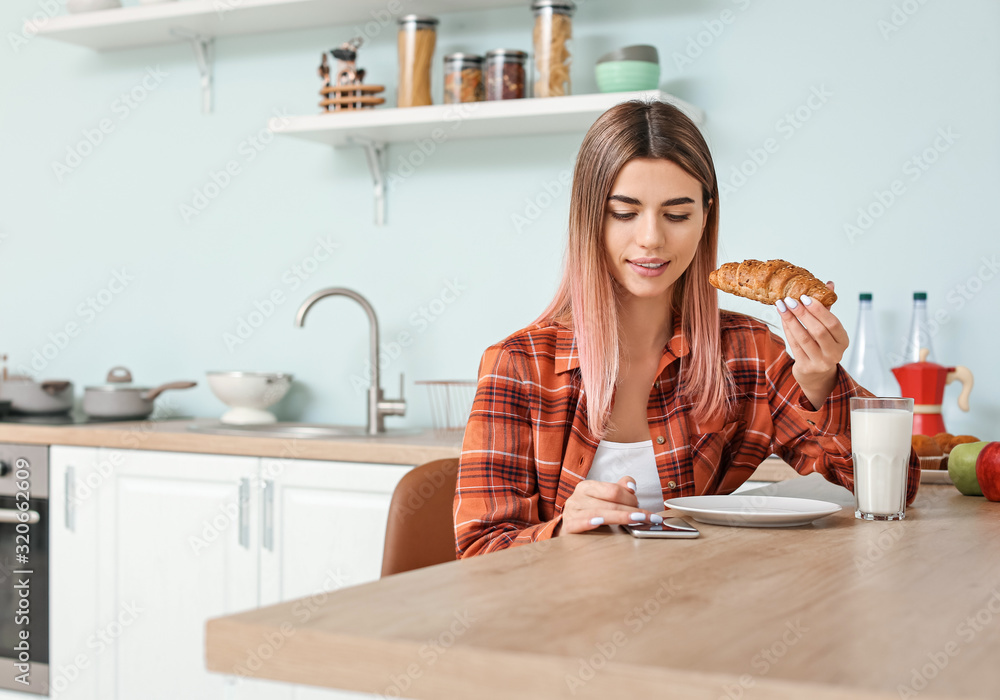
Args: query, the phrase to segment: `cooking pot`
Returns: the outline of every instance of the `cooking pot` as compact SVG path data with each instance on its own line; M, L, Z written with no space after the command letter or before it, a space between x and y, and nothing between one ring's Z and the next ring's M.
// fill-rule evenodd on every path
M132 374L125 367L114 367L109 372L106 385L86 387L83 400L83 410L89 417L122 419L131 418L138 419L147 417L153 412L154 401L163 391L196 387L196 382L188 381L180 381L167 383L155 388L132 386Z
M70 411L73 405L74 395L72 382L62 380L53 380L37 382L26 376L14 376L0 381L0 399L11 401L10 411L14 413L35 414L58 414Z

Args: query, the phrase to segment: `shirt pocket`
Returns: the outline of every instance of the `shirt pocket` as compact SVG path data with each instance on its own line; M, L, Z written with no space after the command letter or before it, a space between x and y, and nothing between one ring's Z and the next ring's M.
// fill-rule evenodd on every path
M733 455L737 452L742 441L746 421L738 420L730 422L719 422L713 425L698 426L699 432L690 434L691 458L697 493L712 493L729 467ZM705 491L706 485L710 490Z

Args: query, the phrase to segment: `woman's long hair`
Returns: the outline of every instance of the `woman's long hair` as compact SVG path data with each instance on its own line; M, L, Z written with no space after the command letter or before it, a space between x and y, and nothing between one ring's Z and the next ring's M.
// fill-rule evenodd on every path
M619 369L619 318L614 279L607 259L603 231L607 199L622 167L634 158L665 159L678 165L701 184L707 222L692 263L674 285L670 302L672 315L680 314L682 330L689 343L690 353L681 367L679 391L697 399L692 414L700 424L728 412L731 379L721 353L718 295L707 279L716 266L719 198L715 169L709 149L697 126L677 108L664 102L628 101L609 109L589 128L576 161L570 205L569 236L564 273L556 295L535 323L556 322L574 330L588 409L588 423L591 433L599 439L605 435Z

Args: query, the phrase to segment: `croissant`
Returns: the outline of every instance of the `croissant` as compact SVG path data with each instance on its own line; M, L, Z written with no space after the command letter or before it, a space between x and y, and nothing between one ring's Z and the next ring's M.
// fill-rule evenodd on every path
M805 293L829 308L837 299L837 295L807 270L780 259L769 260L765 262L749 259L740 263L732 262L723 264L719 269L710 273L709 282L719 290L764 303L773 305L777 300L787 297L798 298Z

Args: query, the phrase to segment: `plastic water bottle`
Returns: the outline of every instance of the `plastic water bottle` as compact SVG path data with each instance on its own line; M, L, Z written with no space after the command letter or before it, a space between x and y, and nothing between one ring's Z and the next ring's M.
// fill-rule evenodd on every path
M911 323L906 345L904 349L903 358L904 363L920 362L920 350L925 347L929 351L926 361L934 362L934 355L931 344L931 334L929 329L927 309L927 292L913 292L913 310Z
M859 309L857 329L851 340L851 354L845 366L846 370L856 382L879 397L888 397L896 395L883 362L877 336L877 325L873 309L871 293L860 293L859 298Z

